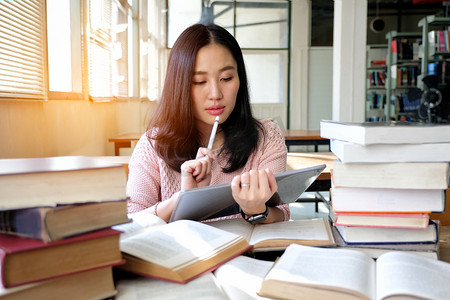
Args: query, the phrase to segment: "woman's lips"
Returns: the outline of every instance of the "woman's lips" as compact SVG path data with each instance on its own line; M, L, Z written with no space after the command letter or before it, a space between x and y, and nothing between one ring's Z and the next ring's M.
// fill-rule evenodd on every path
M207 108L207 110L206 111L210 114L216 116L222 114L225 108L224 106L214 106Z

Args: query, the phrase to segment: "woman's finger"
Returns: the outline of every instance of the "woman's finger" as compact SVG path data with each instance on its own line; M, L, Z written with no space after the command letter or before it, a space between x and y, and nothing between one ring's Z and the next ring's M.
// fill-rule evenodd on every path
M248 172L244 172L240 177L240 185L241 189L249 190L251 182L250 175Z
M255 190L259 189L260 188L259 183L259 172L256 170L252 170L249 172L250 178L250 189Z
M276 179L274 175L270 169L266 168L265 171L268 177L269 186L272 193L273 195L277 190L278 188Z

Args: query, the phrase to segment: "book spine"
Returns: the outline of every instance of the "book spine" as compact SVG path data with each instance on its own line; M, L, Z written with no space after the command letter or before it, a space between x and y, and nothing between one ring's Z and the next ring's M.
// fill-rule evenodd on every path
M43 208L34 208L30 209L26 209L6 211L0 211L0 233L25 237L35 239L37 239L48 242L50 239L47 232L44 221L47 209Z
M15 233L16 231L15 216L14 212L10 211L0 211L0 232L5 233Z
M5 276L6 269L5 266L5 260L6 254L4 250L0 248L0 282L2 287L4 288L6 287Z

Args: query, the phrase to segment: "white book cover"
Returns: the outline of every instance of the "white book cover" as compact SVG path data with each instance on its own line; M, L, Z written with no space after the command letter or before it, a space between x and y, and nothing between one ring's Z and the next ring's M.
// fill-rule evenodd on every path
M449 185L449 162L409 163L346 163L336 160L333 165L332 182L333 186L340 187L387 188L412 189L447 189Z
M442 212L445 208L445 190L433 189L399 189L377 188L365 188L343 187L331 187L331 201L334 210L340 212Z
M320 121L320 135L324 138L342 140L355 143L362 145L379 144L431 143L450 142L450 124L433 124L414 122L368 122L360 123L342 122L327 120Z
M356 243L378 244L383 243L436 243L438 238L437 225L431 222L426 228L422 229L398 228L368 227L344 226L335 226L344 241L349 244Z
M331 151L344 163L361 163L359 162L372 163L399 162L446 162L450 161L450 143L434 143L412 144L375 144L363 146L359 144L333 139L330 142Z

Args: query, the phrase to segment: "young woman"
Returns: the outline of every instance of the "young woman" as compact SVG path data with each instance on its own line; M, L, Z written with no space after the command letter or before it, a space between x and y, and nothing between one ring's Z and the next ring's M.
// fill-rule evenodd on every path
M230 182L236 205L214 216L215 217L226 218L258 216L258 220L268 223L290 219L289 206L279 202L274 205L266 205L267 200L276 198L277 184L273 174L285 171L287 151L282 133L275 123L269 120L256 120L252 115L249 97L247 77L242 52L237 42L229 32L220 26L196 24L186 29L175 42L170 54L163 92L146 132L137 143L129 163L129 177L126 194L130 197L128 208L129 213L146 210L168 221L174 208L180 191L192 188ZM217 133L211 150L206 148L216 116L220 118Z

